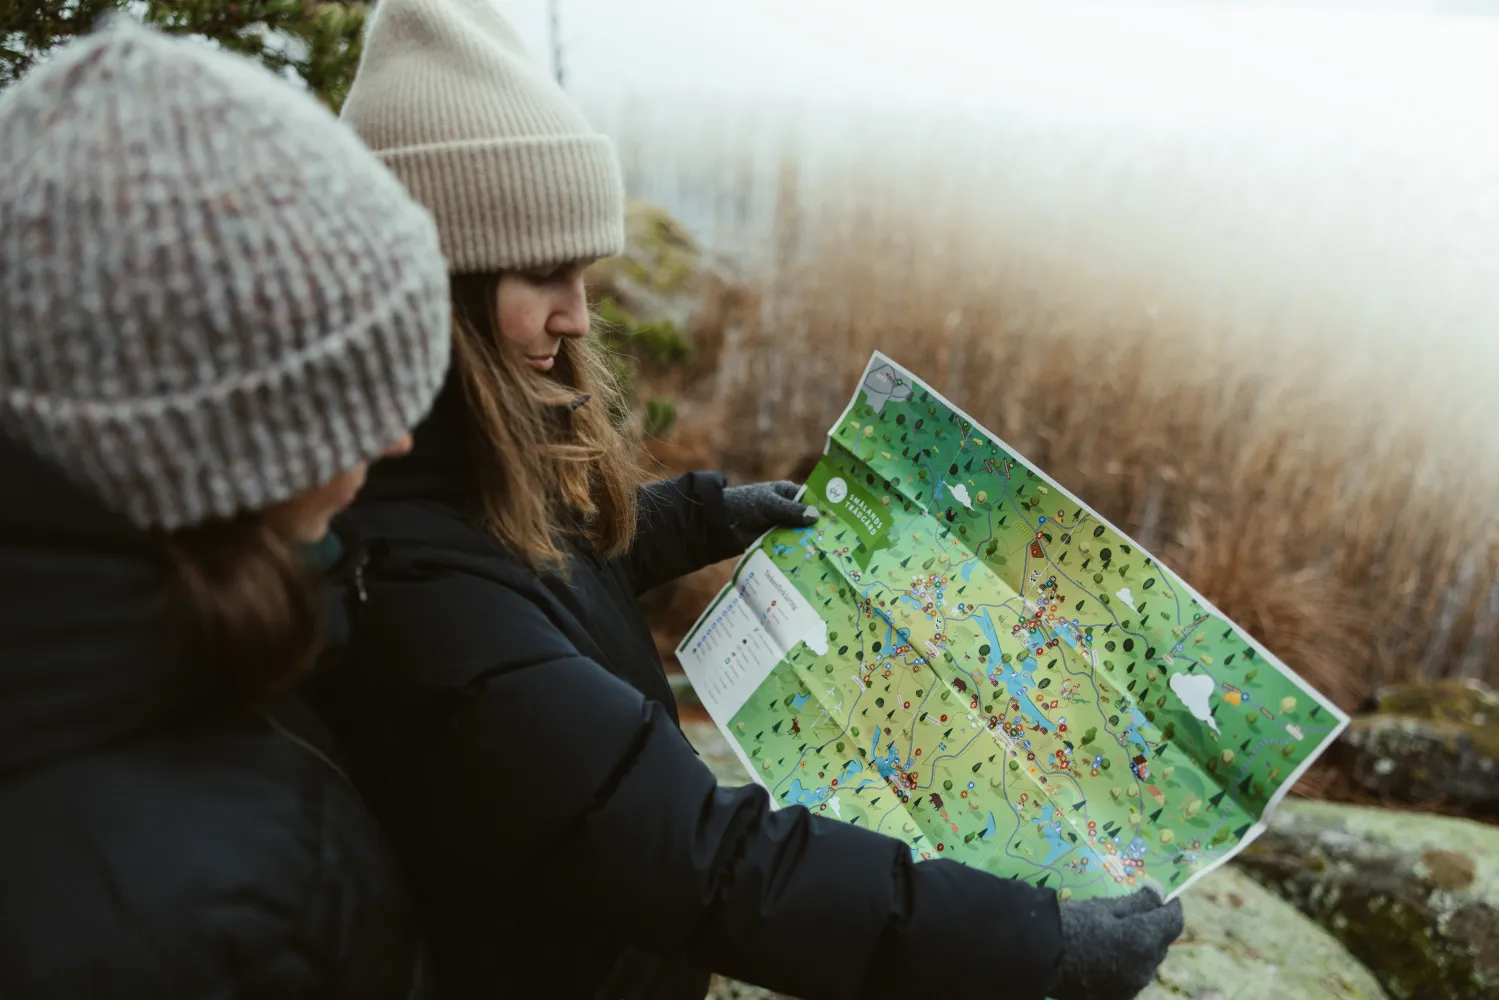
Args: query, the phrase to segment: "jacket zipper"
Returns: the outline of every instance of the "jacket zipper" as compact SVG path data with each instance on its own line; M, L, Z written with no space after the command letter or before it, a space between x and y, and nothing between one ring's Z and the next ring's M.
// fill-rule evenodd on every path
M322 751L306 740L293 733L273 717L267 714L263 716L273 729L288 740L302 748L319 759L336 773L347 784L352 788L353 783L345 771Z
M364 578L364 572L369 560L367 549L361 549L357 555L353 569L353 578L359 604L365 604L369 601Z

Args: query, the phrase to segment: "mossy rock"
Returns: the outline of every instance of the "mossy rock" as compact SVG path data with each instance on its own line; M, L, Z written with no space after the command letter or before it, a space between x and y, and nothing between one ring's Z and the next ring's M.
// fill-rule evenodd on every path
M705 1000L793 1000L793 998L786 998L779 994L722 977L715 977Z
M1499 694L1475 681L1443 681L1407 685L1385 691L1378 699L1377 712L1354 719L1329 759L1357 793L1388 804L1406 805L1499 821Z
M684 330L696 306L699 296L703 264L701 251L684 227L659 206L636 199L627 202L626 229L626 249L623 254L597 262L588 272L587 279L595 303L614 302L615 321L662 330Z
M1493 727L1499 720L1499 694L1478 680L1446 680L1420 682L1387 688L1377 696L1377 715L1399 716L1471 727Z
M599 340L609 352L619 383L632 410L642 402L636 395L642 366L674 366L686 363L693 353L685 331L700 301L701 253L683 226L658 206L634 199L627 204L627 244L624 254L598 262L589 269L587 280L593 309L600 322L596 326ZM664 436L676 419L675 405L668 400L645 400L643 427L648 436Z
M1474 1000L1499 996L1499 828L1455 818L1312 801L1289 800L1274 814L1268 830L1240 856L1240 862L1261 882L1291 901L1333 934L1376 975L1390 995L1397 998L1440 997L1446 1000Z
M1170 951L1153 984L1140 995L1139 1000L1385 1000L1386 994L1370 971L1360 965L1339 942L1278 896L1254 882L1247 874L1230 866L1211 872L1182 895L1187 927Z

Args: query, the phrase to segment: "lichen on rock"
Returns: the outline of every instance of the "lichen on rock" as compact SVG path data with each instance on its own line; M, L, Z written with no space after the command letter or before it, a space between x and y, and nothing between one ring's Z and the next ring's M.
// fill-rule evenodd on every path
M1429 681L1394 688L1379 696L1376 712L1355 718L1328 759L1355 797L1492 820L1499 819L1499 694L1475 681Z
M638 199L627 202L625 253L596 262L587 272L587 281L598 310L606 321L644 339L659 360L676 360L687 353L687 344L681 332L686 326L697 303L702 270L702 253L685 229L661 207Z
M1384 1000L1386 995L1373 975L1358 963L1339 942L1284 901L1230 865L1206 875L1182 896L1186 917L1186 931L1171 950L1155 981L1138 1000Z
M715 977L705 1000L795 1000L773 992L722 977Z
M586 275L599 341L607 349L617 377L631 406L635 404L642 366L681 366L693 353L684 331L700 299L701 253L685 229L663 209L646 201L632 200L627 204L625 253L593 264ZM676 405L667 399L651 398L645 403L644 428L648 436L664 436L676 419Z
M1499 828L1455 818L1312 801L1287 801L1271 820L1269 829L1239 859L1257 878L1325 926L1374 972L1389 993L1395 998L1441 997L1445 1000L1478 1000L1499 995Z

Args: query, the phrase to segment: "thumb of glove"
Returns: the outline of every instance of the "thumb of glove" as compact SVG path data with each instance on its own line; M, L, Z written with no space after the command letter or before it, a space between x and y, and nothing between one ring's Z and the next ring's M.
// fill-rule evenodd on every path
M1132 1000L1149 985L1173 941L1181 934L1185 922L1179 900L1161 906L1158 896L1136 894L1123 900L1089 900L1062 904L1063 960L1051 996L1056 1000Z
M794 500L799 490L796 484L787 482L753 484L725 489L723 496L730 523L738 538L744 544L750 544L767 530L777 527L806 527L815 522L818 515L816 508Z

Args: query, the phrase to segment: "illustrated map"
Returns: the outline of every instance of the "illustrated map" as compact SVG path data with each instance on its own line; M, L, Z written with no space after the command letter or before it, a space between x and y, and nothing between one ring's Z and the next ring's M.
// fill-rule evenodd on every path
M943 857L1079 897L1125 894L1150 881L1174 896L1258 835L1266 813L1347 724L1346 716L1142 549L894 361L875 353L802 496L822 512L813 528L773 530L753 547L676 652L706 709L777 807L798 806L902 839L919 861Z

